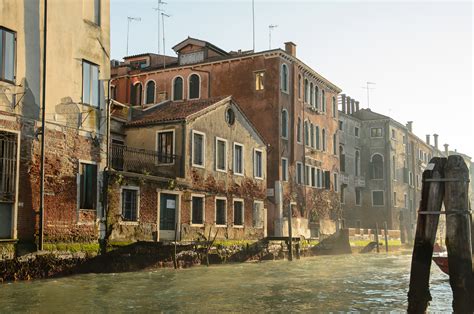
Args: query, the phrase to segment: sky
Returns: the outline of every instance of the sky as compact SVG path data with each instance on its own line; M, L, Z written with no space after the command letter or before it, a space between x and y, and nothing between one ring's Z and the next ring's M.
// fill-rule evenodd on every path
M291 41L297 45L297 57L327 79L342 89L344 93L360 101L361 108L367 108L367 91L363 88L368 81L375 83L370 91L370 109L389 116L401 123L413 120L413 132L424 140L426 134L439 133L439 144L449 143L450 150L457 150L474 157L473 61L474 5L469 1L329 1L255 0L255 17L256 51L268 50L269 46L269 25L279 25L272 32L272 48L284 48L284 42ZM208 41L227 51L252 49L252 0L187 0L163 0L168 3L162 7L170 17L165 19L165 45L167 54L176 56L171 47L190 36ZM111 0L111 58L120 60L126 55L127 39L127 17L140 17L142 21L132 21L129 25L129 54L156 52L158 48L156 0Z

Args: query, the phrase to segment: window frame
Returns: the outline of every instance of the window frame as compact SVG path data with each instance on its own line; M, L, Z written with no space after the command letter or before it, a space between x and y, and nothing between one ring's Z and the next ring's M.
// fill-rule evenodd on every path
M296 171L296 183L300 185L304 184L304 174L303 163L299 161L296 161L295 165Z
M288 182L288 166L289 168L288 162L288 158L284 157L281 157L281 162L282 176L281 178L282 182ZM283 167L284 162L282 161L285 161L286 167Z
M215 220L214 223L215 227L227 227L228 225L228 219L227 214L228 216L227 209L228 211L227 204L227 198L225 197L220 196L216 196L214 200L215 208L215 213L214 211L215 216ZM225 216L224 218L225 224L218 224L217 221L217 206L218 200L223 200L225 204L224 206L225 210L224 209Z
M357 187L355 189L355 206L362 206L362 189ZM359 196L359 203L357 200L357 193Z
M119 207L121 211L121 219L120 224L127 225L138 225L140 221L140 187L138 186L133 186L128 185L124 186L120 186L120 203ZM124 220L123 211L123 191L125 190L129 190L136 191L137 195L136 204L136 219L134 220Z
M195 193L191 193L190 215L190 226L195 227L202 227L204 226L206 221L205 217L206 209L205 205L206 201L206 195L204 194ZM193 199L194 197L198 198L202 198L203 202L202 215L202 222L201 224L197 223L193 223Z
M154 79L150 79L145 82L144 97L144 103L148 105L157 103L156 102L156 92L157 88L156 87L156 83ZM153 83L154 84L153 93L153 100L152 102L148 102L148 85L149 83Z
M333 188L334 192L338 192L339 190L338 186L339 182L339 174L336 172L334 172L333 175Z
M245 226L245 203L243 198L233 198L232 203L232 226L235 228L244 228ZM242 215L241 220L242 218L242 224L240 225L235 224L235 203L237 202L241 202L242 204Z
M99 170L98 163L93 161L85 160L78 160L77 185L77 206L78 210L91 211L99 211ZM95 208L91 209L85 208L81 208L81 182L80 177L82 173L81 166L81 164L94 165L96 168L96 175L95 186L96 192L94 198L94 204Z
M93 2L94 8L94 18L93 20L94 24L100 27L101 26L102 18L101 20L102 9L102 5L101 0L94 0L94 4Z
M282 63L281 68L281 73L280 78L281 82L280 84L280 88L282 92L288 94L289 92L289 76L290 76L289 72L289 68L287 64L286 63ZM286 76L284 76L285 72L283 69L286 69Z
M192 167L201 168L205 168L206 160L206 134L203 132L198 131L196 130L192 130L191 143L191 163ZM195 164L194 159L194 153L195 155L194 148L194 140L195 134L202 135L203 137L203 141L202 158L203 164L201 165L199 164Z
M265 90L265 70L262 70L258 71L254 71L254 77L255 87L255 91L261 91ZM261 84L261 89L257 84L259 81Z
M82 59L82 86L81 103L82 105L86 105L97 109L100 109L101 105L101 97L100 86L101 82L99 78L100 76L100 67L99 65L85 59ZM92 67L97 67L97 101L98 101L97 105L87 102L85 102L84 96L85 92L84 87L85 87L84 80L84 65L85 63L89 65L90 69L89 74L89 89L89 93L88 97L90 102L93 98L93 92L91 88L93 86L92 77ZM137 81L134 85L133 83L133 88L137 84L142 82ZM142 101L143 103L143 99L141 99ZM143 87L142 90L143 92Z
M297 131L296 141L298 144L302 144L302 121L300 117L299 116L297 120L297 124L296 133Z
M244 176L245 170L245 148L244 144L238 142L234 142L233 145L233 165L232 170L234 175L243 176ZM236 159L235 148L236 146L240 146L242 149L242 163L241 168L242 172L236 172Z
M371 190L372 206L375 207L385 207L385 191L383 190ZM382 192L382 198L383 204L379 205L374 204L374 192Z
M173 156L172 161L171 163L161 162L157 162L157 164L162 165L166 165L168 166L173 165L175 164L175 160L174 156L176 155L176 132L174 128L172 129L166 129L158 130L156 131L155 144L155 150L158 154L159 152L158 150L159 146L158 142L159 136L159 134L163 133L167 133L172 132L173 140L173 149L172 154Z
M370 130L370 137L373 138L383 138L383 128L381 127L371 127ZM373 130L380 130L380 135L379 137L376 133L376 136L373 135Z
M181 75L177 75L173 77L171 87L171 101L175 102L179 102L184 101L184 91L185 83L184 79ZM181 99L175 99L175 82L177 78L181 78L182 82L182 84Z
M370 168L371 174L371 179L374 180L384 180L386 175L385 172L385 162L383 154L379 153L373 153L370 159L370 163L371 169ZM382 173L381 177L377 177L377 179L375 175L375 170L374 157L377 156L377 155L381 157L382 162L381 169Z
M254 161L253 159L254 173L254 178L256 179L263 180L264 178L263 162L264 158L263 151L262 149L254 148L253 151L253 155ZM257 152L261 153L261 176L257 176L256 166L257 166L256 162L256 158Z
M220 172L227 173L228 169L228 151L227 153L228 142L226 139L219 137L216 136L215 139L214 144L215 142L215 150L214 154L215 160L215 171ZM225 145L224 150L224 169L219 169L218 166L218 142L224 142Z
M4 57L5 47L5 42L3 38L7 36L1 34L0 39L1 43L2 41L2 59L0 59L0 81L8 83L15 85L16 84L17 74L17 32L11 29L5 28L7 27L0 26L0 34L4 33L2 32L7 32L12 34L13 36L13 63L12 67L13 71L13 79L11 80L5 78L5 70L6 58Z
M187 99L190 100L196 100L201 99L201 81L202 83L201 76L197 73L193 72L189 74L187 78ZM191 98L191 85L190 87L191 82L191 78L194 74L195 75L198 77L198 97L196 98Z
M284 108L281 112L281 123L280 121L281 127L281 134L280 134L282 139L288 140L289 132L289 119L288 110ZM283 117L285 114L285 118L286 120L284 125L283 123ZM286 132L283 132L284 131Z

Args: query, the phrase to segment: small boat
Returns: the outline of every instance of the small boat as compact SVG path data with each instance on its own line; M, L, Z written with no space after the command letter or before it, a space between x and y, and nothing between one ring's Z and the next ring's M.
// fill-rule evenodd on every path
M447 252L446 250L442 248L437 244L434 245L432 261L433 260L435 263L440 269L443 272L448 275L449 275L448 257ZM474 272L474 262L473 264L473 274ZM474 255L473 257L473 262L474 260Z

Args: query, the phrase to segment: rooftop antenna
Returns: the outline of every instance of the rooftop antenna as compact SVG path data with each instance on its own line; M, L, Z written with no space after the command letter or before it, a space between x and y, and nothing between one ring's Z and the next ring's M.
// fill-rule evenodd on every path
M377 83L370 82L366 82L366 87L362 87L362 88L367 90L367 108L370 108L370 90L376 89L372 87L370 87L370 85L374 85Z
M275 25L271 24L267 27L269 27L269 50L271 50L271 36L272 30L278 27L278 25Z
M141 21L141 18L139 17L129 17L128 15L127 20L128 18L127 31L127 37L126 52L126 56L128 56L129 52L129 32L130 22L133 21Z
M166 64L165 49L165 27L164 18L167 17L171 17L171 15L169 15L163 12L161 12L162 19L162 23L163 39L163 68L166 68Z
M252 17L253 33L253 50L255 53L255 5L254 0L252 0Z
M161 0L157 0L157 6L156 8L152 8L156 11L157 11L157 54L160 54L160 44L161 40L160 35L160 17L162 12L164 12L165 11L161 9L161 5L163 4L167 4L167 3Z

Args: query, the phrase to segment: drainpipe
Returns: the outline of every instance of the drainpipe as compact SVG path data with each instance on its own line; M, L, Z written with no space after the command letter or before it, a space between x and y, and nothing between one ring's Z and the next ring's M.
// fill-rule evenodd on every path
M45 163L45 124L46 98L46 63L47 41L47 0L44 0L44 5L43 38L44 42L43 49L43 73L42 77L43 81L42 100L42 115L41 119L42 123L41 130L41 154L40 177L40 194L39 217L39 230L38 249L39 251L43 250L43 246L44 222L44 187L45 169L44 165Z

